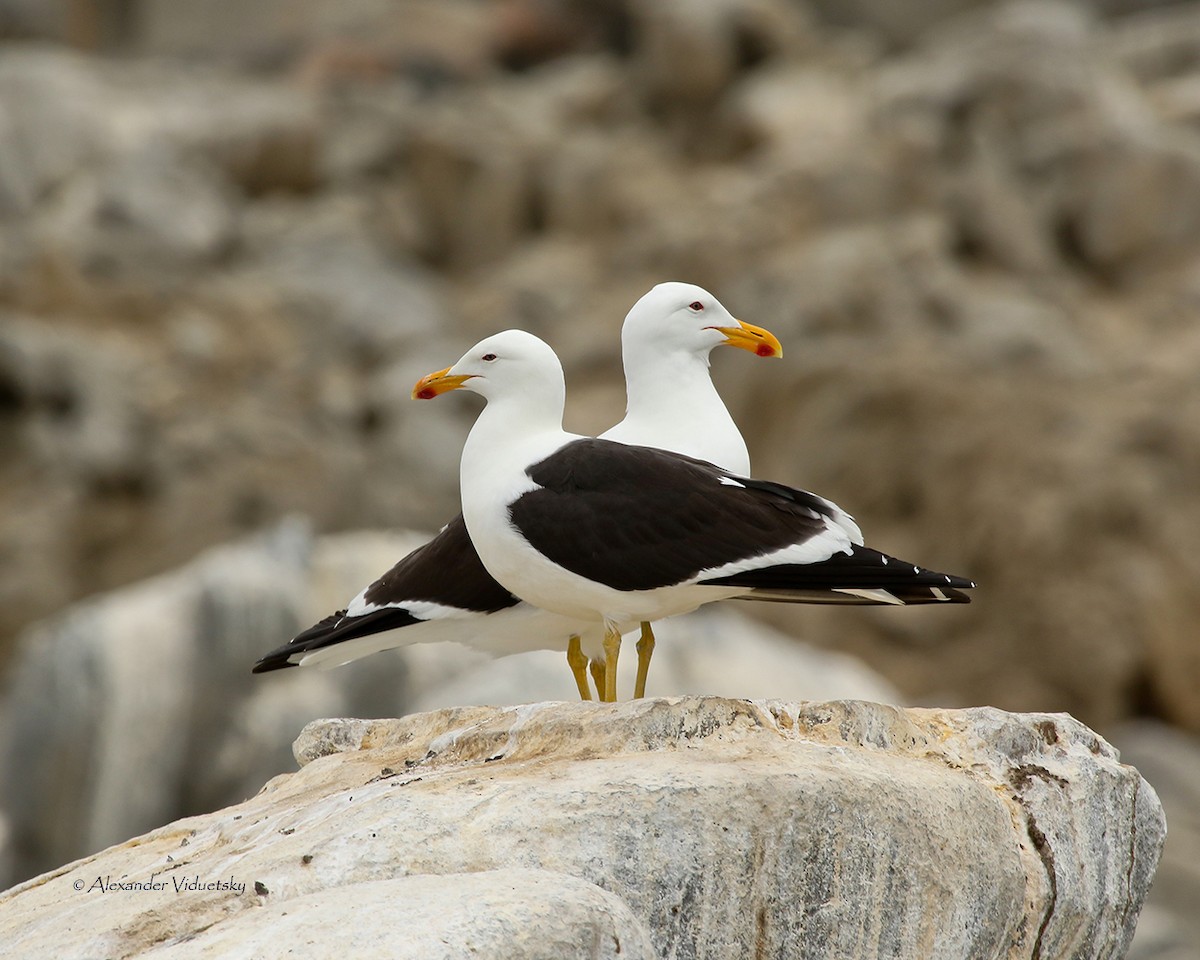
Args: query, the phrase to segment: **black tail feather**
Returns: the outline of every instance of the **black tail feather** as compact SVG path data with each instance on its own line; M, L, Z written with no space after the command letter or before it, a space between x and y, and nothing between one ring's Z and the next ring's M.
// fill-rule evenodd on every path
M262 673L299 665L293 659L304 653L323 648L332 644L407 626L422 622L402 608L388 607L349 618L345 609L330 615L299 634L286 644L264 655L252 668L252 673Z
M974 588L975 583L969 579L925 569L866 547L854 546L850 553L837 553L824 561L808 564L782 564L743 571L728 576L702 581L706 585L744 587L747 591L743 598L781 602L867 604L901 603L906 605L933 603L969 603L971 598L961 590ZM883 591L884 595L871 596L871 591Z

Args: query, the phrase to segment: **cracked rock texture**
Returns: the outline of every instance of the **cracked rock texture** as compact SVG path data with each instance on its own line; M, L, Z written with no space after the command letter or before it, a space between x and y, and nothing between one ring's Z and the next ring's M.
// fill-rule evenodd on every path
M245 804L174 823L23 884L0 898L0 939L17 955L136 957L326 955L335 950L357 956L852 958L1123 957L1161 850L1166 825L1155 792L1104 740L1067 715L908 709L855 701L797 703L709 698L650 699L611 705L547 703L508 708L468 707L379 721L325 720L308 725L294 745L301 770L276 778ZM93 890L97 878L164 885L159 889ZM243 888L174 892L174 882L195 879L197 886L228 881Z

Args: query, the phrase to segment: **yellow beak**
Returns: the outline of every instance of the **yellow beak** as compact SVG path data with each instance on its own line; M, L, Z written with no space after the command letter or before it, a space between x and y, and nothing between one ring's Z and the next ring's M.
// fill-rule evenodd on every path
M738 320L738 327L712 327L727 336L722 344L736 347L750 351L761 357L782 357L783 349L779 340L766 329Z
M474 375L449 375L450 367L429 374L418 380L412 391L411 398L425 400L432 399L441 394L460 388L467 380L472 379Z

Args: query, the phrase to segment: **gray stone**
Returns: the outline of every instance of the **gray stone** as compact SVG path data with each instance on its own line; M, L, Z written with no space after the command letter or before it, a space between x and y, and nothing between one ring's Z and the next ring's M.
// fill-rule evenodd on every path
M237 807L169 825L19 886L0 897L0 937L20 953L142 956L153 950L185 950L194 930L216 944L277 933L299 949L311 933L305 904L342 902L384 891L362 886L395 878L536 869L578 878L563 885L571 926L610 931L626 915L579 880L603 889L643 924L625 931L641 955L643 928L658 954L682 958L923 956L933 958L1114 957L1127 946L1161 846L1165 823L1153 791L1092 732L1065 715L1013 715L987 708L965 711L905 710L853 701L808 704L687 698L600 704L535 704L506 709L469 708L376 722L346 738L319 729L344 727L344 720L311 725L304 737L345 744L345 752L321 755ZM504 942L542 944L563 936L560 921L537 920L519 930L484 919L497 938L486 955L502 955ZM102 877L164 884L159 890L109 892L90 889ZM175 880L202 885L182 897L171 889ZM460 917L460 896L451 893L445 915ZM241 889L202 888L223 881L246 885Z
M986 0L902 0L895 2L867 0L810 0L814 11L824 20L833 25L859 29L877 34L892 44L906 45L915 41L939 24L964 12L986 5Z
M711 105L730 84L738 71L736 39L730 27L731 16L740 4L726 0L706 0L699 2L669 0L661 3L635 6L632 10L637 27L637 62L639 85L656 107L673 109L698 105Z
M231 63L251 70L296 65L306 81L315 85L375 82L400 70L433 84L453 79L476 78L490 69L495 52L498 19L487 7L468 2L425 3L421 0L399 0L381 5L377 0L351 0L331 6L318 0L263 0L247 6L234 0L210 0L202 10L184 0L153 0L140 9L137 34L131 41L139 52L160 56Z
M843 71L789 64L759 71L739 86L733 108L741 117L746 137L778 153L780 161L795 167L820 169L836 162L849 162L866 147L868 114L865 108L866 102L855 79Z
M409 84L389 83L368 86L353 86L332 89L325 103L324 139L326 146L320 158L322 179L331 183L342 183L388 171L402 161L406 151L411 126L420 115L416 91Z
M707 157L722 153L708 112L737 81L760 63L801 58L816 51L818 42L807 11L803 6L774 0L671 0L632 7L634 54L633 66L639 92L657 112L675 120L669 127L691 153Z
M114 159L74 177L44 209L37 232L42 257L87 284L133 286L158 293L189 273L216 263L234 239L235 217L229 186L211 165L164 149L153 148Z
M448 322L441 281L415 262L391 260L374 238L369 221L369 205L365 197L347 194L326 196L321 202L301 204L287 199L261 204L248 216L246 225L247 263L227 281L243 295L267 297L309 336L363 365L389 359Z
M535 176L532 157L543 141L541 117L533 116L506 98L463 103L433 114L414 134L411 146L411 167L429 248L427 254L436 261L462 267L474 267L489 263L510 252L531 231Z
M1078 182L1077 214L1072 222L1077 250L1099 269L1115 272L1129 271L1131 264L1156 260L1170 250L1178 248L1193 235L1200 216L1200 138L1164 130L1139 142L1131 139L1106 144L1083 165Z
M39 50L6 49L0 61L0 215L25 214L72 174L103 153L98 121L106 100L85 60L77 55Z
M0 0L0 35L9 38L29 39L35 37L61 36L64 11L56 6L41 3L36 0Z
M1194 76L1200 52L1200 10L1189 4L1169 4L1163 8L1147 11L1141 15L1125 17L1112 23L1108 31L1096 40L1105 54L1112 57L1143 82L1155 83Z
M1125 276L1153 267L1167 251L1180 247L1200 214L1200 139L1159 121L1147 93L1104 61L1093 39L1098 30L1081 7L1056 3L1008 3L961 20L929 36L919 52L882 70L880 122L902 137L925 139L932 128L941 130L923 145L940 153L942 168L962 167L960 179L950 181L950 195L961 218L965 242L1015 268L1045 272L1052 268L1050 252L1083 261L1103 276ZM926 173L940 164L932 155Z
M165 143L180 151L207 160L235 184L251 195L280 191L306 191L318 183L321 158L318 100L299 86L273 80L255 80L207 68L195 67L166 69L155 61L134 62L120 70L103 70L99 78L107 89L111 114L104 119L104 136L110 151L123 152L156 143Z
M72 330L44 324L23 316L7 316L0 328L0 375L18 412L13 449L21 451L27 462L44 468L51 474L87 485L136 484L150 480L154 467L147 426L148 386L153 380L140 367L141 356L118 341L78 336Z
M27 212L59 185L94 161L165 148L206 160L233 182L250 192L311 188L317 180L319 153L316 101L300 89L276 82L244 80L211 69L172 67L149 61L114 65L53 48L6 50L0 69L0 197L0 211Z

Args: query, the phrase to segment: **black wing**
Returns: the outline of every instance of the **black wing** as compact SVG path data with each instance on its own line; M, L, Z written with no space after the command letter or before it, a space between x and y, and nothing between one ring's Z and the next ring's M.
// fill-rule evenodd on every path
M460 513L430 541L405 557L367 589L364 598L371 605L401 604L407 601L428 601L455 608L486 613L514 605L519 601L493 578L484 566L467 531L463 518Z
M292 666L291 658L299 654L357 638L425 622L408 611L405 604L421 601L434 602L444 606L486 614L515 605L520 601L492 578L480 560L460 514L430 541L405 557L364 591L364 601L379 608L360 615L349 616L347 610L338 611L299 634L286 644L267 654L256 663L252 672L260 673Z
M826 518L834 519L834 508L820 497L782 485L735 476L711 464L653 448L629 446L598 439L572 441L526 471L540 488L525 494L508 506L511 520L529 543L552 561L577 574L619 590L643 590L685 582L703 570L758 556L829 533Z

